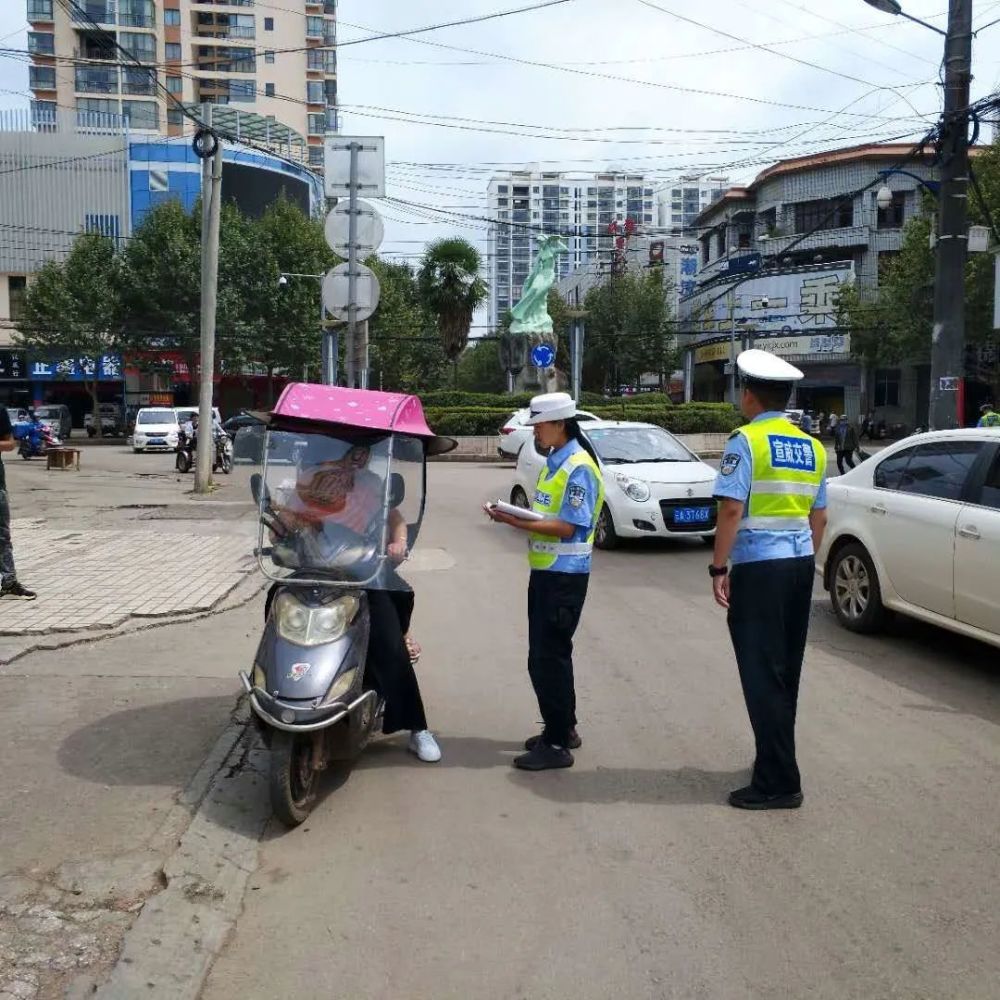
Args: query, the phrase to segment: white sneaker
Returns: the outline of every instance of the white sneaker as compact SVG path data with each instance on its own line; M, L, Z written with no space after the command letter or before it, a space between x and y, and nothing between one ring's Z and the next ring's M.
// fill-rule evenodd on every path
M408 746L409 751L415 754L422 762L439 762L442 755L439 746L432 733L428 730L412 731Z

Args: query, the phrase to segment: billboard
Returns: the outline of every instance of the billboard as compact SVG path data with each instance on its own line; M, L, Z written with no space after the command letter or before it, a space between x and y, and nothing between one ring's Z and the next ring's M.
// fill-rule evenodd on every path
M853 281L853 269L850 264L821 268L809 268L794 272L760 275L741 281L728 292L721 286L706 288L681 303L681 325L690 324L690 332L703 335L728 332L734 319L744 334L752 333L756 339L769 335L788 337L814 332L835 333L837 328L837 300L840 290Z

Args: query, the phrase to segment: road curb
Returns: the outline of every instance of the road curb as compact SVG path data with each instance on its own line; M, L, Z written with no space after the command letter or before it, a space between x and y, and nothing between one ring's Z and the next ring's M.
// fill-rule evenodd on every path
M258 865L259 839L271 814L261 778L266 768L266 754L250 725L246 703L241 700L232 723L222 735L178 802L179 809L191 806L200 795L201 802L175 850L162 867L167 886L146 902L139 916L125 936L119 958L105 983L92 994L99 1000L135 1000L136 996L159 1000L196 1000L216 956L222 949L241 911L247 881Z

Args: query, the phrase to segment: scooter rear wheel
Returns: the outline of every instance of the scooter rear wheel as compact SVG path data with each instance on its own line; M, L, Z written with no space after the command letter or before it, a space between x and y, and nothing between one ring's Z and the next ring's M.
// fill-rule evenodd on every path
M282 823L291 828L300 824L308 817L314 801L317 773L312 767L312 741L310 736L294 734L279 730L274 730L271 737L269 786L272 809L275 815Z

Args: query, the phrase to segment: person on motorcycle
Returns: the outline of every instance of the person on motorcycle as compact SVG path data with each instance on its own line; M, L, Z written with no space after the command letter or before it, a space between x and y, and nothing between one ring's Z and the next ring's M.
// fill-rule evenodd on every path
M370 663L385 703L382 732L387 735L407 728L411 732L408 749L424 762L437 762L442 758L440 749L428 726L414 665L421 651L408 634L415 601L412 589L390 568L391 586L367 590L371 624L369 644ZM322 547L322 535L325 525L338 525L361 537L370 533L373 525L381 526L385 486L384 479L369 467L370 449L355 445L342 458L301 463L294 488L285 495L277 515L285 528L303 537L310 548ZM407 523L395 506L389 511L386 553L395 567L408 557Z
M199 417L197 413L192 413L191 417L183 426L181 430L183 437L181 444L184 449L191 455L196 448Z

